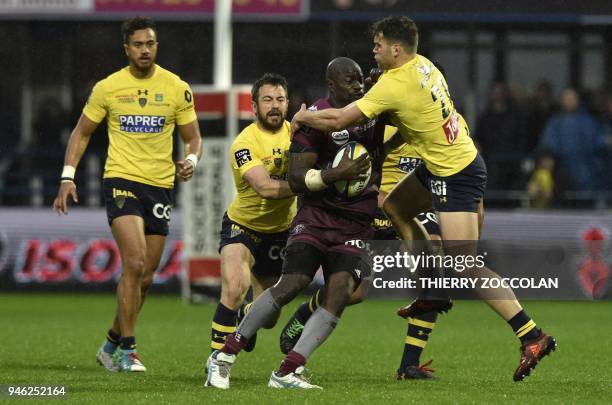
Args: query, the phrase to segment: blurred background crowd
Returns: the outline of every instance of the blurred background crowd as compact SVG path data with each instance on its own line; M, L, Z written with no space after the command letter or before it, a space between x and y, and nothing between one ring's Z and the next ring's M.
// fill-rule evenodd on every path
M486 206L502 208L569 208L602 209L612 206L612 18L612 5L605 1L565 1L560 9L557 1L452 1L352 0L310 1L300 16L265 20L237 18L233 24L233 56L232 81L236 84L250 83L267 70L284 74L290 82L290 118L302 102L309 103L326 94L324 75L326 63L335 56L354 57L366 73L374 65L371 41L366 31L370 22L393 13L410 15L421 29L420 53L442 64L457 109L465 116L490 172ZM0 205L49 206L56 193L66 142L94 83L126 64L121 44L120 21L130 14L73 15L62 18L32 17L8 13L1 22L0 69L3 79L0 83ZM152 15L158 23L159 48L158 63L181 75L191 85L213 83L213 22L210 15L173 16L168 14ZM88 188L84 205L100 206L99 184L107 145L105 127L101 124L78 171L78 186ZM204 139L212 134L202 125Z

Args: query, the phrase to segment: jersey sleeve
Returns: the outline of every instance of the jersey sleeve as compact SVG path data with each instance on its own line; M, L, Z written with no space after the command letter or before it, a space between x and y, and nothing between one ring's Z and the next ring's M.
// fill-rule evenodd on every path
M384 74L379 81L366 93L364 97L356 101L357 106L365 116L371 119L391 109L396 98L392 91L392 84L389 80L385 80Z
M189 86L186 82L179 80L177 85L176 104L176 125L183 125L188 124L192 122L197 119L195 111L193 98L193 94Z
M254 167L259 165L263 165L258 147L247 140L239 137L232 144L230 150L230 158L232 169L239 172L241 177L249 170Z
M100 123L106 116L107 114L106 93L103 82L98 82L94 87L83 109L83 114L92 121L96 123Z

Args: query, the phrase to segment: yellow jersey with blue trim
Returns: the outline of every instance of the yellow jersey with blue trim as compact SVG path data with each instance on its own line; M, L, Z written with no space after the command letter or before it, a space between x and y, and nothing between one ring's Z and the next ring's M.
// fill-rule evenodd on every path
M422 161L412 146L404 142L388 150L382 167L382 177L380 191L385 194L389 194L396 184L420 165ZM385 143L397 132L397 128L388 126L385 129Z
M476 157L477 151L469 133L468 127L462 116L455 110L445 78L439 70L426 58L417 54L412 60L397 68L385 71L374 86L356 104L363 114L370 119L385 112L390 116L390 124L397 127L406 143L410 144L421 158L429 171L436 176L446 177L457 173L469 165Z
M173 134L175 126L188 124L196 120L192 93L189 85L171 72L155 64L155 70L151 78L139 79L133 76L127 66L95 84L82 113L93 122L99 123L106 118L108 129L109 145L103 178L120 178L163 188L173 188L175 176L175 166L172 158L173 150Z
M296 213L296 197L281 199L267 199L260 197L257 193L243 178L244 174L254 167L263 165L272 179L281 180L287 180L290 139L290 124L285 121L280 129L274 133L263 131L254 123L248 126L236 137L230 148L230 159L233 177L237 193L227 211L228 217L234 222L256 231L264 233L274 233L284 231L288 229Z

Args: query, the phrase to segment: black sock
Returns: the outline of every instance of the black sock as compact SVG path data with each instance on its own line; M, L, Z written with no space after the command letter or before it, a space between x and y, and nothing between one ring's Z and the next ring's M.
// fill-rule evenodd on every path
M511 318L508 322L519 339L520 339L521 343L535 339L538 337L541 331L536 325L534 321L528 316L524 310L521 311Z
M435 325L435 322L437 318L437 312L433 311L424 314L416 318L408 318L408 326L403 355L400 367L400 370L404 370L407 366L419 366L420 356L428 341L428 337Z
M298 309L295 314L296 318L304 325L310 317L316 310L321 304L321 301L325 294L325 290L324 287L321 287L311 296L309 300L303 303Z
M112 329L109 329L106 337L107 341L115 346L117 346L120 344L120 340L121 336L116 332Z
M120 340L120 346L121 350L136 350L136 346L135 337L133 336L128 336L126 337L121 337Z
M219 302L212 321L211 334L211 350L220 350L226 342L227 335L236 331L237 310L236 312L226 307L220 302Z

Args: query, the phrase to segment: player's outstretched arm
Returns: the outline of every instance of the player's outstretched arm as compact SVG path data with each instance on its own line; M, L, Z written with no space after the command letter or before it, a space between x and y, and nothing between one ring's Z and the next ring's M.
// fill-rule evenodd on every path
M62 172L61 181L57 196L54 201L53 206L54 210L60 214L68 215L68 197L70 196L73 202L78 202L78 197L74 180L75 171L89 143L91 136L99 124L91 120L86 115L82 114L76 126L72 132L67 145L64 161L64 167Z
M195 168L202 154L202 141L198 121L194 119L191 123L177 126L182 140L185 145L186 155L184 159L176 161L177 171L177 175L182 181L186 181L190 180L194 173Z
M243 178L256 192L261 198L270 199L282 199L294 196L294 195L287 181L283 180L272 179L263 165L257 165L245 172Z
M306 109L306 105L303 103L301 108L294 116L291 122L291 128L293 134L302 126L306 126L326 132L341 130L357 124L367 119L367 118L357 106L354 102L340 109L330 108L314 111Z

